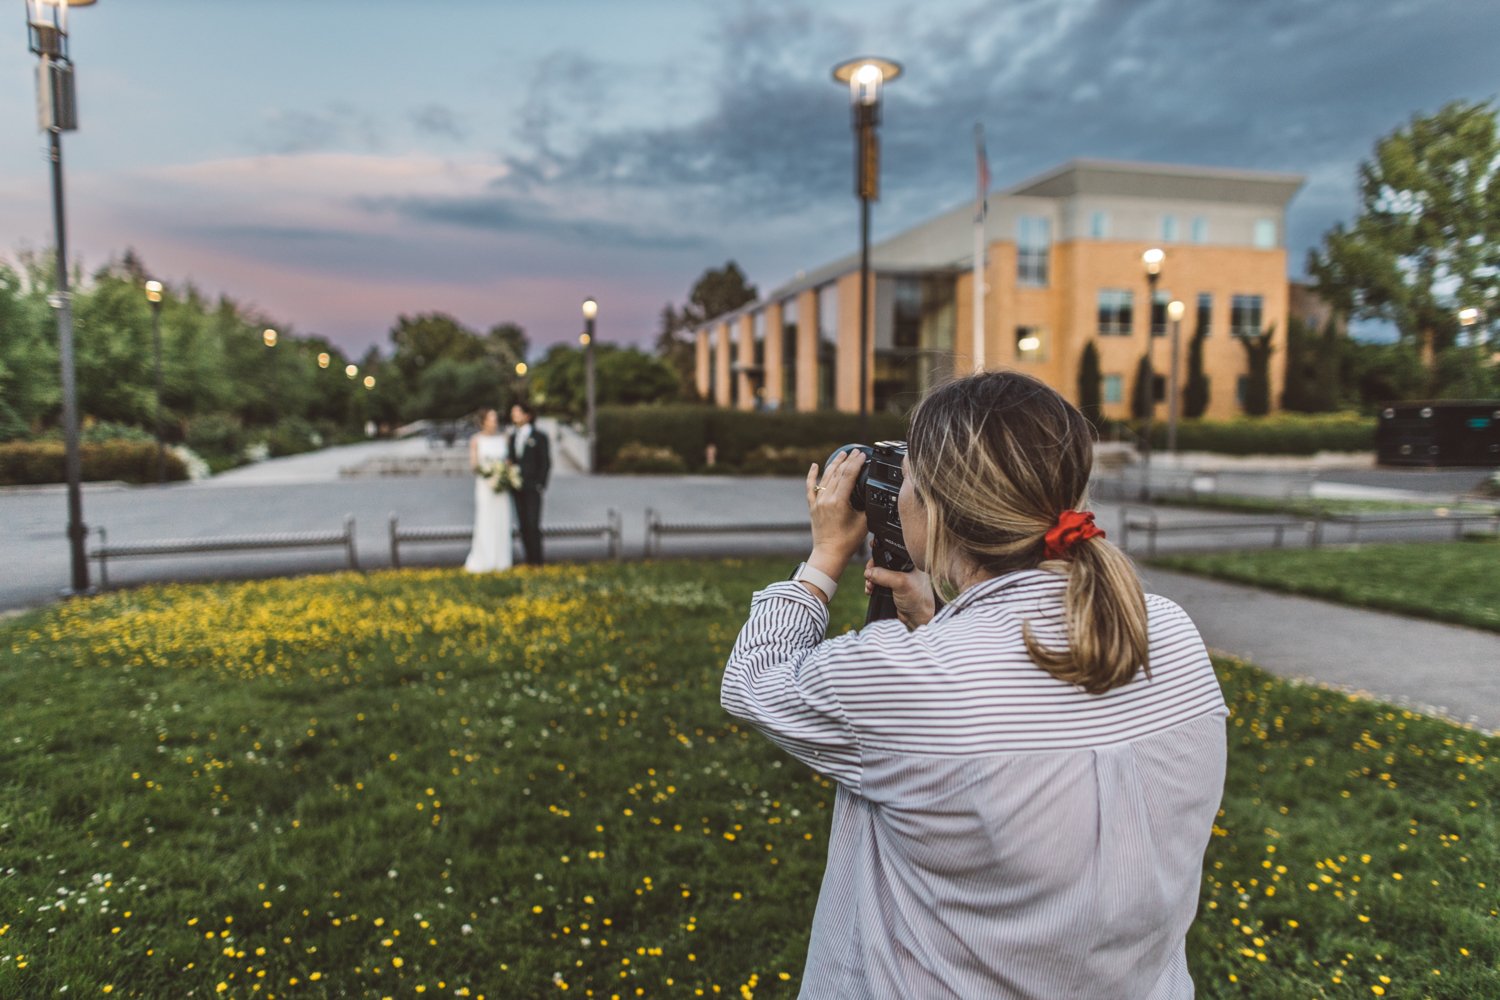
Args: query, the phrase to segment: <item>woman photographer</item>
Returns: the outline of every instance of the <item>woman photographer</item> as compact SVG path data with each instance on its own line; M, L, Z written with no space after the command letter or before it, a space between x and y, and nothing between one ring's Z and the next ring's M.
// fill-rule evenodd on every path
M1143 591L1130 562L1082 512L1092 459L1092 428L1075 408L1041 382L1015 373L994 371L954 381L932 392L912 414L898 513L917 572L900 575L866 566L866 583L892 586L900 617L826 640L827 602L867 528L848 502L864 460L856 451L809 470L807 492L815 544L794 578L759 591L725 670L721 703L795 757L838 782L826 871L812 929L801 996L812 998L988 998L1176 1000L1193 996L1183 943L1197 906L1203 855L1221 798L1226 754L1225 703L1200 637L1181 608ZM949 603L934 613L934 588Z

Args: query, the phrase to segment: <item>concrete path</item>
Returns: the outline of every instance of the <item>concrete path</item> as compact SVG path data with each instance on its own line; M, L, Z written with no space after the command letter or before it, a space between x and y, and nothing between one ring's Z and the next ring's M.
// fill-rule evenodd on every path
M1360 609L1147 567L1141 570L1146 589L1175 601L1190 614L1210 648L1238 656L1280 676L1325 683L1494 732L1500 731L1500 634Z

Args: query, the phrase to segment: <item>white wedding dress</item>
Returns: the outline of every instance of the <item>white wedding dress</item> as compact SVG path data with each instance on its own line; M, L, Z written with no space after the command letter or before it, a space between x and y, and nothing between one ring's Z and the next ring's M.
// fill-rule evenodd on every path
M473 574L509 570L513 564L512 530L513 504L508 492L496 493L486 480L476 474L474 478L475 514L471 549L465 562L465 570ZM477 455L479 463L505 460L508 456L508 438L503 434L478 434Z

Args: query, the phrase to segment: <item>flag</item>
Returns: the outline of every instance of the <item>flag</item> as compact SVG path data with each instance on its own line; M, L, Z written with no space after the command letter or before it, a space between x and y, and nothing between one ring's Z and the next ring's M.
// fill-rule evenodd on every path
M983 220L987 214L987 198L991 183L991 177L984 140L982 124L976 123L974 130L976 155L977 159L977 179L976 220Z

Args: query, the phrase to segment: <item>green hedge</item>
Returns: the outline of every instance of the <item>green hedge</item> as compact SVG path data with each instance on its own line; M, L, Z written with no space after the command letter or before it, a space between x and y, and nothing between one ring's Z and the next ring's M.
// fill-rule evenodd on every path
M1229 421L1185 420L1179 423L1177 441L1179 450L1235 455L1311 455L1322 451L1339 452L1373 451L1376 419L1355 414L1342 413L1317 415L1283 414L1258 418L1243 418ZM1105 428L1101 436L1107 439L1116 436L1128 440L1135 434L1130 425L1117 422L1115 426ZM1161 450L1166 447L1167 429L1165 421L1156 421L1152 428L1152 446Z
M690 470L700 471L705 464L705 449L710 442L716 446L718 463L739 467L761 447L821 449L859 441L859 415L836 412L807 413L738 411L698 405L601 407L598 414L598 460L601 468L609 468L620 449L630 442L671 448L685 460ZM905 438L906 416L882 413L869 416L871 444L875 440Z
M156 481L157 457L154 442L117 441L83 442L80 447L82 481L121 481L133 483L152 483ZM65 450L63 442L49 441L0 443L0 485L25 485L59 483L65 481ZM169 450L165 457L165 474L168 481L179 481L188 479L187 469L179 458Z

